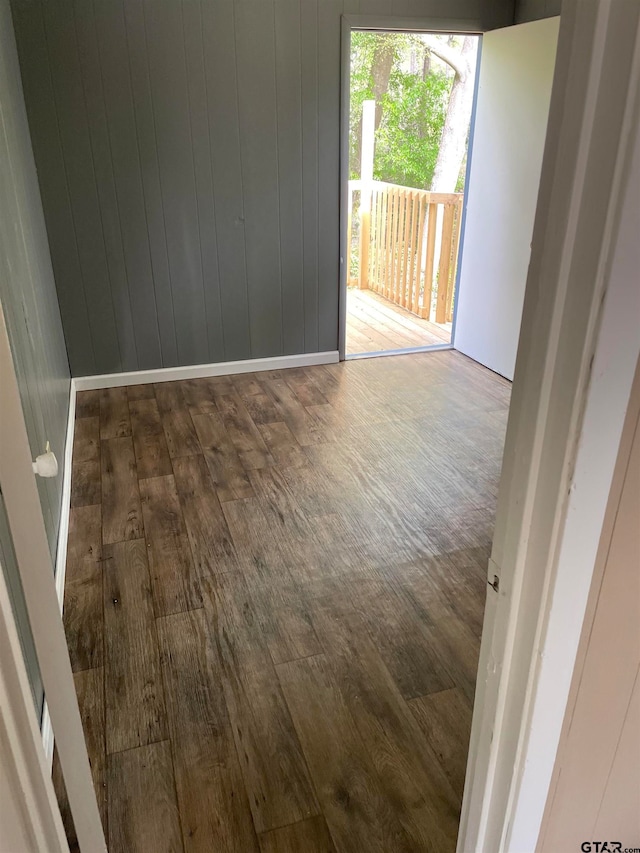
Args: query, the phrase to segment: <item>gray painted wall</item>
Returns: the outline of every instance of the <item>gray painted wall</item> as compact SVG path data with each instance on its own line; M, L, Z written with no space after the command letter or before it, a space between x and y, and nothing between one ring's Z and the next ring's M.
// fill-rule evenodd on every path
M561 10L562 0L515 0L514 17L514 24L524 23L540 19L554 17L561 14Z
M69 356L74 375L152 368L337 349L339 276L339 172L340 26L342 13L427 17L477 31L507 25L512 21L514 0L123 0L14 0L13 8L23 81Z
M0 0L0 297L7 325L31 448L34 455L42 452L48 439L62 467L68 411L70 376L38 184L31 146L8 0ZM62 472L56 479L37 480L50 547L53 555L56 546L60 513L62 478Z

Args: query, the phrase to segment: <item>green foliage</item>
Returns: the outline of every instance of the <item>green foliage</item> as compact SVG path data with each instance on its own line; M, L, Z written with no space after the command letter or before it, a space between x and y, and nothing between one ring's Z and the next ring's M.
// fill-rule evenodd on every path
M430 188L433 176L446 114L450 82L444 74L429 74L424 81L417 75L396 71L392 73L389 92L383 97L383 118L377 132L374 175L377 180L420 188Z
M407 70L413 53L414 64L421 65L425 50L423 43L417 37L406 34L388 34L383 37L388 39L394 54L388 90L382 97L382 118L376 135L374 179L419 188L429 188L433 176L453 78L439 66L431 69L424 80L421 67L414 72ZM359 161L360 127L363 101L373 97L373 79L372 68L377 40L382 36L368 32L355 32L352 37L351 72L350 151L350 169L352 178L359 178Z

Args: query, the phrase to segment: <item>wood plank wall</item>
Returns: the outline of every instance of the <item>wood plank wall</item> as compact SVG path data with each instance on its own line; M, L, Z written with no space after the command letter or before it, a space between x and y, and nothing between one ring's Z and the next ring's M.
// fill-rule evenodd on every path
M63 461L69 400L70 376L35 167L31 148L9 6L0 2L0 298L9 336L31 450L34 456L44 451L46 440L50 442L61 466ZM38 487L51 553L55 553L58 535L62 482L60 476L53 479L38 479ZM12 544L6 540L4 546L8 554Z
M338 328L339 221L340 26L342 13L421 17L451 28L485 30L511 23L514 0L294 0L13 0L12 6L27 105L72 373L78 375L337 349Z

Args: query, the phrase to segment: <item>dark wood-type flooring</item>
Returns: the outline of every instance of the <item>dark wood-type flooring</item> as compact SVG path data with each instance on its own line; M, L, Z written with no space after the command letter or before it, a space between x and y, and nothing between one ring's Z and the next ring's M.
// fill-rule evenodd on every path
M454 351L444 351L299 369L78 393L64 620L97 796L111 853L178 851L269 853L454 851L464 777L496 498L510 385ZM61 800L65 800L57 761L53 770Z

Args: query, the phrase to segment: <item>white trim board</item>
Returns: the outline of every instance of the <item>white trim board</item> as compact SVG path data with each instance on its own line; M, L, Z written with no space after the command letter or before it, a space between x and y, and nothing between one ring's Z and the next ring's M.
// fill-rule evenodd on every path
M76 393L75 380L71 379L69 393L69 404L63 464L63 483L61 496L59 528L54 572L56 592L61 614L63 610L70 511L72 461L76 406ZM45 695L42 714L41 731L46 759L50 773L52 769L54 747L54 735Z
M211 377L317 365L335 363L339 362L339 352L331 351L222 362L166 368L77 377L73 380L75 391L93 390L113 387Z

